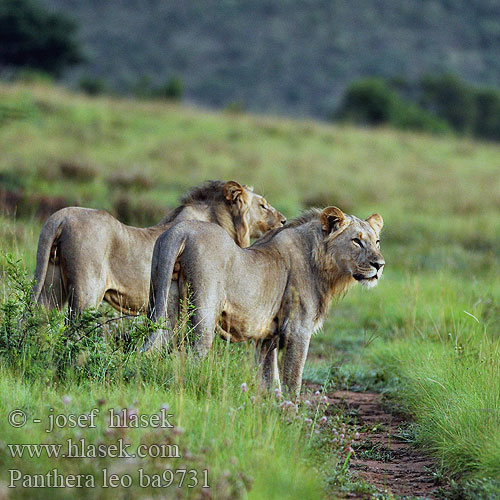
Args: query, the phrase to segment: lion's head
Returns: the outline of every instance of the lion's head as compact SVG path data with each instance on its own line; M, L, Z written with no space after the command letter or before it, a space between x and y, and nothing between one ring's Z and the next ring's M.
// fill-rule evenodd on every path
M335 262L335 266L340 272L349 274L363 285L369 288L376 286L385 266L385 261L380 251L380 242L379 237L383 224L383 218L378 214L373 214L364 221L354 216L345 214L338 207L327 207L321 213L320 219L326 246L326 256L331 258L331 262Z
M252 188L248 186L243 186L235 181L230 181L224 184L224 195L231 208L231 212L235 221L238 231L236 242L242 247L248 246L250 242L250 238L258 238L268 231L280 227L286 223L286 218L277 210L269 204L265 198L258 194L253 192Z
M282 226L286 221L285 217L258 194L253 192L252 188L242 185L235 181L225 181L211 180L189 190L180 200L181 206L176 209L177 213L173 212L174 216L186 209L190 209L189 218L214 222L222 226L240 247L249 247L251 238L259 238L267 231ZM170 215L161 222L164 224L173 222L174 218Z

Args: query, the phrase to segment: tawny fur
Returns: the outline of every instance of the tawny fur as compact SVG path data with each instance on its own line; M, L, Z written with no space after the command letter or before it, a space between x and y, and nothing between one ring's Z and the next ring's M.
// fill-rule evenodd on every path
M280 381L277 371L277 348L283 349L282 379L287 388L296 396L300 390L302 374L311 334L321 327L333 298L346 292L351 285L357 281L372 287L380 277L385 263L379 249L379 235L383 222L379 214L374 214L365 221L345 214L336 207L328 207L323 210L312 210L281 228L270 232L247 249L238 248L223 230L213 224L192 221L178 224L167 231L157 240L152 259L150 298L148 316L155 323L168 312L169 328L174 329L179 309L179 299L185 300L188 282L194 309L192 321L196 334L195 350L203 357L210 349L217 325L222 336L233 341L254 340L260 344L259 355L264 383L269 386ZM172 301L169 295L176 265L180 265L179 284L181 296ZM145 344L143 350L150 348L158 337L152 336ZM169 332L161 331L160 338L168 336Z
M260 237L263 233L284 223L284 217L263 198L251 189L236 182L210 181L191 190L181 198L181 205L168 213L158 225L147 228L138 228L125 225L105 211L74 207L65 208L53 214L44 224L39 239L33 296L36 301L50 308L62 308L68 301L71 314L77 314L87 307L97 306L104 300L120 311L138 313L144 310L148 300L151 261L155 240L167 229L180 221L197 220L219 224L239 246L248 246L251 238Z

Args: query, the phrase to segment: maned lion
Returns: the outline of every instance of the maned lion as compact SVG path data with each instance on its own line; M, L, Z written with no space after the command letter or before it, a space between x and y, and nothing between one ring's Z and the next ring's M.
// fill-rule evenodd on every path
M236 182L209 181L188 191L181 199L181 205L167 214L158 225L147 228L138 228L124 225L105 211L74 207L65 208L55 213L45 222L39 238L33 295L35 300L51 308L61 308L69 301L70 315L74 315L91 306L97 306L104 300L120 311L136 314L145 309L148 298L152 253L156 239L168 228L181 221L192 219L216 223L240 246L248 246L251 238L257 238L267 231L285 224L286 219L261 196Z
M322 325L333 297L344 292L357 281L368 287L375 286L382 273L385 262L379 248L379 234L383 224L382 216L374 214L364 221L344 213L336 207L328 207L323 210L313 209L281 228L272 231L248 248L240 249L218 226L201 222L183 222L166 231L156 242L152 262L150 300L147 315L154 323L164 316L168 300L168 315L176 315L168 296L174 267L180 265L179 277L181 293L184 299L188 282L194 309L192 323L196 332L195 350L201 356L206 355L212 344L216 324L220 326L222 336L233 341L252 339L260 343L259 360L264 381L268 387L279 382L277 363L277 347L284 349L282 376L284 384L293 395L299 392L311 334ZM144 351L153 344L156 335L152 335L144 345Z

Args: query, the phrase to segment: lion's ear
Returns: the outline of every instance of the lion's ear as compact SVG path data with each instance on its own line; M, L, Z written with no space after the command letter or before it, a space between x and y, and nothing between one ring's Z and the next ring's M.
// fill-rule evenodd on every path
M321 223L323 231L328 234L340 228L345 219L345 215L339 208L332 206L324 208L321 214Z
M237 200L239 196L241 196L244 190L243 186L241 186L238 182L234 181L228 181L224 186L224 195L227 200L233 203Z
M383 219L381 215L377 213L375 213L366 219L366 220L372 228L377 234L378 235L383 227Z

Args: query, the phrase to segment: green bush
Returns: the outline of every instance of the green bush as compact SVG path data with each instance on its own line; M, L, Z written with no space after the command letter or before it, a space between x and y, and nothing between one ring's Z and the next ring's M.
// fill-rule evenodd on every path
M102 94L106 92L107 86L104 80L100 78L94 78L89 76L85 76L80 79L78 85L79 89L87 94L92 96Z
M491 140L500 140L500 90L485 88L477 88L469 85L452 75L445 74L437 76L428 76L415 83L401 78L393 78L386 80L373 78L360 80L350 85L345 93L340 106L334 118L359 124L370 125L388 124L400 129L416 130L434 133L442 133L451 131Z
M424 131L434 133L442 133L448 131L450 128L446 121L418 106L401 98L398 94L388 83L381 79L365 79L354 83L347 89L336 117L342 120L367 125L373 125L388 124L398 128Z
M47 13L45 9L33 0L3 0L0 4L0 66L15 68L29 68L43 71L56 76L60 74L65 67L81 62L83 58L82 52L75 38L76 30L76 24L64 15Z
M181 79L177 77L172 77L162 86L157 89L156 94L160 97L171 100L180 100L182 97L184 89L183 83Z
M377 125L391 122L396 107L398 103L398 96L382 79L374 78L370 78L355 82L348 87L342 99L337 115L339 119L360 124Z
M453 75L446 74L438 76L429 76L425 77L419 82L420 98L420 105L430 112L446 120L457 131L463 133L469 133L473 132L477 114L476 101L473 89Z
M53 75L41 70L28 68L22 68L17 71L13 76L13 80L28 84L41 84L48 85L53 84L55 80Z
M475 99L476 105L476 117L474 129L474 136L492 140L500 140L500 92L493 89L481 89L476 91Z
M154 332L157 327L144 317L126 322L116 322L123 317L110 318L94 309L85 310L78 318L70 320L60 311L45 312L31 300L33 282L27 279L27 272L21 267L21 261L17 261L8 253L5 257L5 266L8 283L11 293L7 301L0 305L0 360L3 366L23 374L24 379L34 380L48 373L56 380L62 381L68 378L79 381L93 380L104 381L113 376L126 379L138 373L140 357L137 353L143 338ZM122 329L127 325L127 330Z
M428 112L417 105L400 100L394 110L391 121L391 125L401 129L416 130L433 133L444 133L449 131L452 129L445 120Z
M23 93L19 95L9 96L2 96L0 99L0 126L13 121L24 120L38 120L40 117L40 110L35 100L29 93Z

